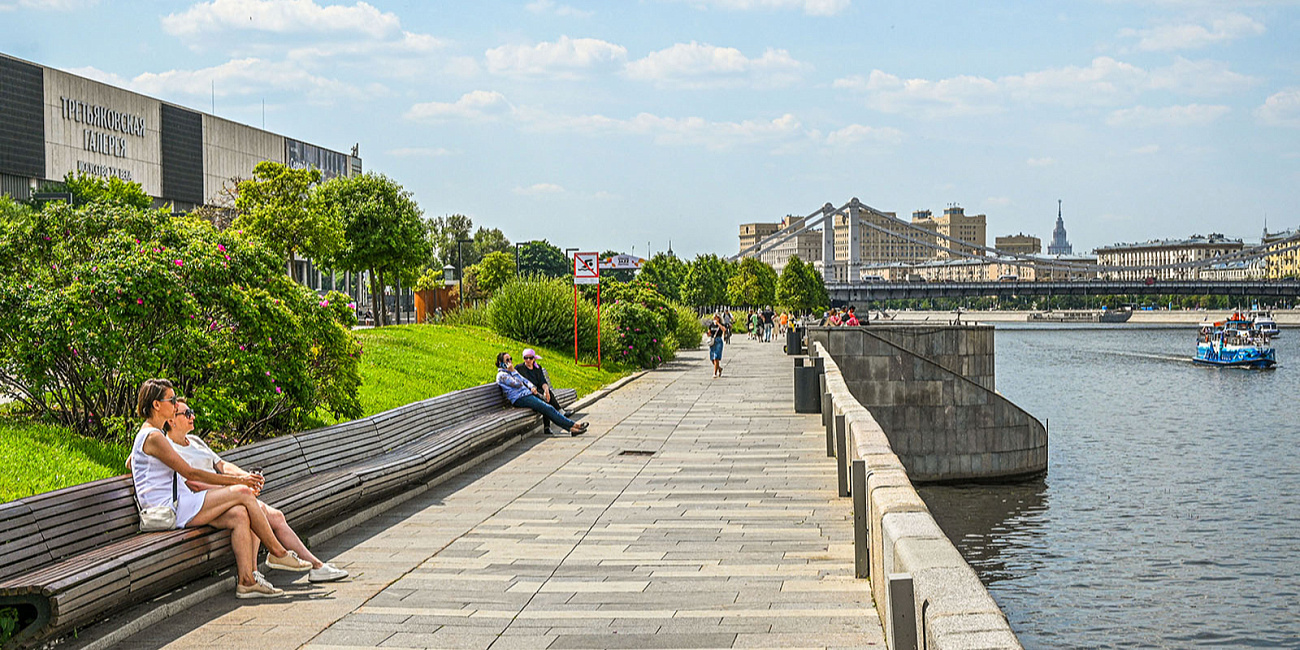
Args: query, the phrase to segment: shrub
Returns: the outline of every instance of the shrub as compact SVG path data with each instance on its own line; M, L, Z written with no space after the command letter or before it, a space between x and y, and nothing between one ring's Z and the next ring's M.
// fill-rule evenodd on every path
M677 325L673 332L673 337L679 349L696 349L700 347L704 328L699 318L693 309L682 305L674 305L674 309L677 319Z
M664 316L634 302L621 301L603 310L604 325L614 346L605 353L605 357L617 363L624 363L643 368L654 368L671 356L674 349Z
M491 328L502 336L552 348L565 349L573 346L574 326L574 304L572 287L560 280L548 279L538 276L513 279L500 288L487 309ZM596 325L595 307L583 299L577 302L578 312L579 352L592 353L595 349Z
M200 219L130 206L93 203L75 208L56 202L34 212L0 198L0 382L35 414L102 438L128 432L139 384L148 377L169 377L204 415L202 425L232 433L237 442L276 431L296 430L319 407L340 418L360 415L358 366L361 350L349 328L356 320L345 296L335 293L324 299L286 277L281 259L257 239L234 230L219 232Z
M443 323L450 325L491 328L490 316L487 307L464 306L466 307L453 310L447 313L444 318Z

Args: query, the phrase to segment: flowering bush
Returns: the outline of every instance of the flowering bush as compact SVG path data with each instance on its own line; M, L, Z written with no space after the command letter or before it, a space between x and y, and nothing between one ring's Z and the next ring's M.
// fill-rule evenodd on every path
M356 319L345 295L335 293L323 299L286 277L281 259L256 239L234 230L219 232L203 220L125 205L99 202L76 207L54 202L35 212L0 197L0 385L34 412L92 435L109 437L129 432L139 384L148 377L169 377L202 413L201 427L231 434L237 443L274 432L300 429L320 407L339 418L359 417L359 346L349 329Z
M665 317L637 303L621 300L602 309L603 326L610 335L602 338L613 344L604 350L604 358L642 368L652 368L671 358L675 348L669 336Z

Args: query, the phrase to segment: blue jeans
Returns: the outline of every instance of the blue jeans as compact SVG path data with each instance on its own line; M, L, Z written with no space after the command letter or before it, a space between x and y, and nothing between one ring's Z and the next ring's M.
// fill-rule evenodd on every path
M538 396L529 394L516 400L512 403L515 407L529 408L539 413L552 422L560 426L566 430L572 429L576 424Z

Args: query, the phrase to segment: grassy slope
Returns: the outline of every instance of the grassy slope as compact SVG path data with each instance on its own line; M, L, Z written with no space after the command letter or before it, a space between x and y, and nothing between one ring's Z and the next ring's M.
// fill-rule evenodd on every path
M361 371L363 380L360 397L365 414L369 415L454 390L494 381L496 372L494 365L496 353L509 351L517 362L521 362L521 350L529 344L502 337L485 328L443 325L409 325L357 331L364 348ZM577 389L583 395L619 378L622 373L574 365L571 351L555 350L536 347L556 387Z
M394 326L377 330L359 330L356 335L363 342L361 402L367 416L395 407L462 388L490 382L495 379L494 358L499 351L509 351L517 361L526 344L499 336L486 329L473 326ZM61 427L0 419L0 503L56 489L124 473L129 446L88 439ZM583 395L619 378L622 373L577 366L561 351L537 348L557 387L576 388Z
M5 470L0 475L0 503L64 487L124 473L129 446L103 442L83 437L61 427L14 421L0 421L0 466Z

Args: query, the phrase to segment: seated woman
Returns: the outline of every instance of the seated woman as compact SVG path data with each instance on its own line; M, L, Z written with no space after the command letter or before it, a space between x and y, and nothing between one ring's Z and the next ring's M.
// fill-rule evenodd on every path
M194 430L195 413L184 398L177 398L177 415L163 427L175 449L188 464L199 469L224 475L240 478L254 475L231 463L222 459L198 437L190 433ZM265 515L276 537L289 549L312 566L307 579L311 582L329 582L342 579L350 575L347 571L325 563L312 554L288 524L283 513L260 500L256 502ZM191 480L186 483L195 492L217 488L221 486ZM298 570L280 565L268 559L268 567L273 569ZM254 537L251 541L253 553L255 557L261 541Z
M131 468L137 501L142 509L163 506L172 507L176 513L175 528L192 528L206 525L231 530L231 543L236 559L238 578L236 598L278 597L285 593L255 573L254 536L266 545L270 555L269 561L279 567L297 571L307 571L313 566L279 543L255 496L264 484L262 477L254 475L236 477L198 469L186 463L161 428L176 415L177 400L172 383L163 379L149 379L142 383L137 396L137 415L145 420L135 438L130 456ZM196 492L190 489L188 480L221 487Z
M502 389L508 401L514 406L532 409L550 421L560 426L574 436L580 435L588 429L587 423L577 423L569 419L549 404L542 400L536 387L516 371L508 352L500 352L497 357L497 372L496 382Z

